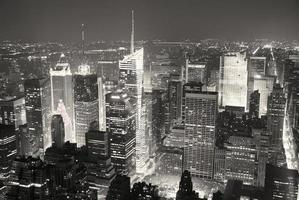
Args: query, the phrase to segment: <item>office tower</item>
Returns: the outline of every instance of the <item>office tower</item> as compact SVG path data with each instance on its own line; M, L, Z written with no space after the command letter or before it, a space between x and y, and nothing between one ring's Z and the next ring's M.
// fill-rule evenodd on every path
M91 74L89 65L81 65L78 68L78 72L74 76L74 98L75 120L76 140L78 148L85 145L85 134L88 130L90 123L94 121L98 121L99 115L98 87L97 82L97 78L96 74Z
M270 136L271 153L269 154L271 155L270 162L271 164L281 166L285 164L285 160L283 159L284 160L279 159L280 157L284 158L283 153L284 155L283 142L283 137L284 121L285 113L286 99L283 90L284 89L279 86L281 85L276 84L272 92L268 98L268 105L267 122L267 126Z
M14 125L6 125L0 124L0 179L4 179L8 177L10 169L11 169L12 163L17 153L17 145L16 138L15 129Z
M166 132L165 131L165 125L164 127L165 119L164 111L165 107L163 105L163 93L166 93L161 90L153 90L152 97L153 97L152 108L152 121L153 119L152 126L152 132L155 139L156 145L158 149L161 146L162 142L162 133Z
M255 185L256 181L256 173L257 169L256 168L257 154L256 149L253 138L249 136L243 135L245 136L238 135L240 136L230 136L226 145L227 151L226 150L225 162L226 176L226 180L232 179L235 180L239 180L243 181L247 185Z
M90 188L96 189L98 192L98 198L105 198L108 192L108 188L115 177L116 173L115 174L115 169L111 163L111 159L109 146L110 142L108 132L104 131L94 130L89 130L86 134L86 138L87 156L84 158L83 156L81 159L87 167L87 179Z
M248 108L248 63L246 50L241 52L227 53L220 57L219 93L219 106L224 107L228 105L231 106L235 106L244 107L247 112Z
M54 145L58 148L62 148L64 144L65 139L65 135L64 124L63 119L61 115L53 115L52 118L51 126L52 138L52 145Z
M252 131L252 133L257 152L257 175L256 186L260 188L265 186L265 181L266 165L269 161L270 147L270 137L269 133L266 129L262 128L262 129L257 128L253 128Z
M109 190L107 196L106 195L106 200L131 200L130 189L130 177L123 175L117 175L115 179L112 181L110 187L109 185Z
M187 59L186 62L186 77L185 79L186 83L191 82L200 82L204 84L205 86L207 83L207 75L206 77L207 72L206 63L197 61L193 61L189 59Z
M217 92L202 92L202 83L186 83L183 88L183 118L185 129L185 134L184 139L185 143L184 148L184 169L189 170L192 175L200 176L200 178L212 180L213 178L213 164L214 158L215 136L215 131L217 112Z
M259 117L259 109L260 105L259 107L260 99L260 94L258 90L255 90L254 92L250 94L249 111L249 115L251 118L255 118Z
M266 169L265 188L265 195L263 199L266 200L295 200L297 199L298 191L298 178L299 178L297 170L293 170L274 166L270 165L267 165Z
M170 124L173 125L174 121L177 121L181 119L182 93L182 83L180 79L180 75L175 74L171 74L170 77L169 85L168 89L169 97L168 96L169 102L169 108Z
M134 163L136 147L136 134L135 136L136 128L136 102L134 98L130 98L125 92L121 91L117 91L109 94L108 93L106 97L107 101L106 113L107 121L107 126L109 131L111 143L110 150L111 154L112 162L117 171L124 174L128 174L132 172L135 168L135 163Z
M23 97L6 97L8 98L0 99L0 124L7 125L13 125L15 128L15 130L18 130L19 126L22 125L26 124L26 115L25 102L25 98Z
M191 179L191 175L189 171L185 170L182 174L181 179L179 185L179 190L177 192L176 196L176 200L182 200L186 199L199 200L198 193L196 193L193 189L193 184Z
M272 77L255 77L254 79L254 83L253 90L258 90L260 94L259 109L259 117L260 117L267 114L268 98L273 89L274 82L274 78Z
M27 124L23 125L20 125L19 127L19 131L17 139L17 149L18 155L25 156L31 156L32 154L34 145L33 145L35 141L34 142L34 138L32 138L29 131L28 126Z
M24 85L25 91L25 98L26 114L29 136L33 140L32 145L32 151L31 153L33 157L38 156L43 157L44 152L47 148L51 146L51 137L50 122L51 124L50 115L50 101L49 103L50 90L49 79L30 79L25 81Z
M39 158L35 158L29 157L28 158L22 157L17 157L13 162L13 167L10 184L11 189L7 195L7 199L23 199L27 200L32 199L44 199L51 198L53 190L49 189L50 180L46 177L47 167Z
M50 68L51 95L51 107L52 113L56 114L60 114L63 118L64 123L65 127L65 141L75 142L76 140L74 126L74 97L73 92L74 86L73 88L72 74L70 68L70 64L67 62L64 54L62 54L58 63L52 68Z
M163 140L163 144L159 149L159 153L160 153L158 162L156 163L159 163L158 168L158 173L162 175L162 176L166 175L170 175L177 176L182 173L183 165L183 158L184 136L184 126L176 126L178 127L173 127L169 134L167 134L165 138Z

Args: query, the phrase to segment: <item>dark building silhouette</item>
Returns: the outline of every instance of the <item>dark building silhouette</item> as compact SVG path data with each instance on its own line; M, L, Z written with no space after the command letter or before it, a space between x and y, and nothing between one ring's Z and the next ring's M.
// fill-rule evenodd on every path
M249 106L249 115L252 119L253 118L259 117L259 109L260 93L257 91L259 90L255 90L252 94L251 92Z
M63 119L61 115L53 115L52 118L51 126L52 138L52 145L54 145L58 148L62 148L64 144L65 136L64 124Z
M154 185L148 184L147 184L144 182L138 182L133 185L131 193L131 199L134 200L158 200L160 199L158 193L158 187Z
M112 164L109 149L110 143L109 139L108 132L95 130L89 130L86 134L86 141L87 153L84 157L84 154L78 158L84 163L87 168L87 180L90 186L98 191L98 195L105 197L108 191L108 187L115 177L116 173L115 174L115 169Z
M176 200L199 200L198 193L196 193L193 189L193 184L191 179L191 175L189 171L185 170L182 175L181 178L179 186L179 189L176 195Z
M248 199L263 200L263 191L258 188L254 187L255 186L244 185L242 181L238 180L228 180L224 193L221 200L238 200L243 199L241 198ZM219 196L218 199L220 199Z
M117 175L115 179L112 181L107 194L106 199L107 200L131 200L130 187L130 179L128 176L122 175Z
M38 200L49 199L54 196L54 192L51 187L52 179L49 179L50 166L48 166L44 163L39 158L35 158L29 157L28 158L22 157L17 157L13 162L13 172L11 175L11 179L10 186L11 188L7 195L8 200L18 199L29 200Z
M298 182L299 178L298 171L274 166L270 165L266 166L265 188L265 195L263 199L264 200L295 200L297 199L298 189Z

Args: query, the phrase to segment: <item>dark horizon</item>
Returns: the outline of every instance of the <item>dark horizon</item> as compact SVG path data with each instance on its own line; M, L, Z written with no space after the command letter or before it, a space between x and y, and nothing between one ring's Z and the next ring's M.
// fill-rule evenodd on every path
M27 1L17 0L2 0L0 3L0 19L1 25L0 40L20 40L42 42L50 41L75 42L80 40L80 27L82 23L86 24L86 38L87 42L105 40L129 40L131 28L131 9L135 10L135 40L145 40L162 39L172 41L187 40L185 39L196 40L211 38L234 40L248 40L264 38L282 40L299 40L299 28L298 24L299 18L299 2L296 0L286 0L282 1L276 0L252 0L248 1L242 0L231 0L221 1L213 0L209 1L203 0L190 0L186 1L174 0L154 0L150 1L146 0L134 0L122 1L116 0L104 1L88 0L90 1L70 0L63 1L55 0L50 1L40 0L31 0Z

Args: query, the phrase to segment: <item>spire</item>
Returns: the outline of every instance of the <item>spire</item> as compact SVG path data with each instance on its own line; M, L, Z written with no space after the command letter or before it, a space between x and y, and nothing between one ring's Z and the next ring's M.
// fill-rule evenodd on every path
M84 55L84 46L85 34L84 36L85 32L84 34L85 29L85 25L83 23L81 26L81 39L82 45L81 43L82 47L81 45L82 51L83 57Z
M131 54L134 53L134 10L132 10L132 20L131 35L131 47L130 52Z

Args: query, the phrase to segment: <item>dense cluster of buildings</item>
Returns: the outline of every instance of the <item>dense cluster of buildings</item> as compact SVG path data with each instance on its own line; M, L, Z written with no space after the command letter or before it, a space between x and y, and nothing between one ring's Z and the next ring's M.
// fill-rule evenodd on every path
M252 50L255 45L214 46L203 43L165 43L158 41L143 43L134 48L134 35L132 35L130 54L125 48L99 50L89 49L97 44L86 47L83 38L81 51L77 49L72 53L61 53L52 62L49 56L40 56L39 64L43 71L36 75L33 71L25 76L16 60L22 64L21 59L10 54L1 54L1 64L9 63L9 79L1 78L0 82L10 80L2 88L0 104L0 197L7 199L96 199L119 200L168 199L159 193L159 183L147 183L143 181L154 177L181 177L175 196L176 200L197 200L204 199L214 192L213 199L235 200L233 199L297 200L299 175L298 171L299 117L299 57L297 51L276 49L271 46L263 46L260 42L258 49ZM192 185L191 177L198 182L217 184L202 199L196 190L201 189ZM30 56L30 62L34 62L35 57ZM220 185L224 190L216 192Z

